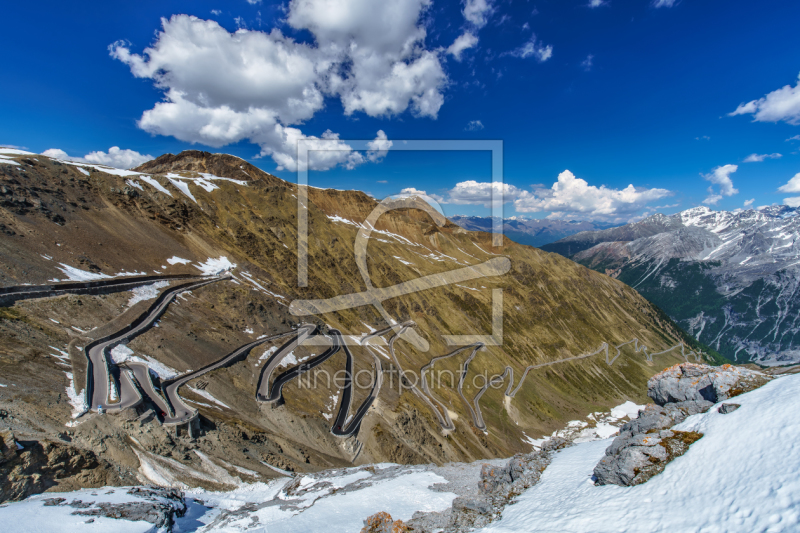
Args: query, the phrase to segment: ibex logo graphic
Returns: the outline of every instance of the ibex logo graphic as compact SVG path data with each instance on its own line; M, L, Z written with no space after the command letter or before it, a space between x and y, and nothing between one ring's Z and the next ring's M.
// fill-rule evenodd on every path
M373 305L390 326L401 332L401 337L420 351L428 351L429 344L411 328L402 328L400 323L390 315L382 305L385 300L429 289L485 277L498 276L510 271L509 258L498 256L482 263L438 274L426 276L385 288L375 288L370 278L367 263L367 245L376 223L381 216L391 210L411 207L426 210L437 225L443 226L447 220L432 206L438 204L432 197L416 195L425 201L420 202L410 198L386 198L376 206L360 227L354 246L355 259L366 287L366 291L325 299L292 301L290 312L296 316L319 315L367 305ZM301 141L298 145L298 284L302 288L308 284L308 164L310 152L341 146L341 140L332 140L329 145L323 140ZM394 141L390 150L475 150L492 151L492 182L502 183L502 141ZM488 345L502 345L502 289L493 289L492 294L492 334L462 335L446 335L442 337L448 345L463 345L477 343ZM499 247L502 243L502 187L492 187L493 247ZM370 149L366 141L344 141L354 149Z

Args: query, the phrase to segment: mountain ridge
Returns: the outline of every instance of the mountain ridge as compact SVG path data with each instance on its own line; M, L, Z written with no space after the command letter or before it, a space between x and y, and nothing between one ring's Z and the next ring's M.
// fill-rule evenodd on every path
M626 282L663 309L698 340L713 347L731 360L750 361L765 365L791 364L800 360L800 339L795 340L794 317L800 306L797 289L800 278L800 245L797 241L800 225L797 209L789 206L769 206L756 210L716 211L700 206L668 216L657 214L632 224L604 231L579 233L543 247Z

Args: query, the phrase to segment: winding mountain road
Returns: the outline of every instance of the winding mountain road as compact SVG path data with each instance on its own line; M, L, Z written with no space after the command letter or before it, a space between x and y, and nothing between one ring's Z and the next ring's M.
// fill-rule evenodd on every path
M110 360L110 352L114 347L127 342L150 329L156 321L160 318L177 295L222 280L230 279L230 275L213 278L206 278L198 282L185 284L174 287L162 293L150 307L150 308L128 325L115 333L93 342L86 346L84 350L88 361L86 393L90 409L96 410L100 407L109 411L121 411L134 406L142 401L142 397L129 374L121 371L119 366L113 364Z

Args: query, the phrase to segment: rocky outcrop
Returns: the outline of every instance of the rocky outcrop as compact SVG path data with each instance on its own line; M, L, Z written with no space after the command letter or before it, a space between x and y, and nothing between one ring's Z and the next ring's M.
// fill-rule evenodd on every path
M728 414L736 410L741 406L740 404L730 403L724 403L719 407L718 412L721 414Z
M391 515L386 512L378 512L364 520L364 528L361 529L361 533L400 533L409 531L408 527L404 524L402 520L393 521Z
M102 502L95 504L74 501L68 505L80 508L71 514L76 515L94 517L98 516L131 521L144 521L154 524L154 529L158 531L171 532L175 516L182 517L185 513L187 508L182 491L172 488L150 487L134 487L126 492L141 501L121 503L114 503Z
M652 377L648 381L648 394L658 405L665 405L669 403L692 401L704 401L715 403L722 401L759 387L769 380L769 376L762 373L731 365L723 365L719 367L688 363L684 363L671 367Z
M593 470L596 483L600 485L612 484L627 486L641 484L662 471L670 461L686 452L691 444L702 437L701 433L670 430L673 426L682 422L689 416L708 411L715 403L754 389L766 383L770 378L761 373L730 365L716 367L687 363L683 363L669 368L654 376L648 382L648 394L656 403L647 405L637 418L623 425L618 436L606 450L606 455ZM735 410L734 404L723 404L720 409L722 414Z
M37 494L57 485L68 489L80 487L96 487L119 484L119 477L106 461L98 458L93 452L77 448L66 443L47 441L27 441L22 445L18 444L12 432L5 429L0 435L0 502L21 500L33 494Z

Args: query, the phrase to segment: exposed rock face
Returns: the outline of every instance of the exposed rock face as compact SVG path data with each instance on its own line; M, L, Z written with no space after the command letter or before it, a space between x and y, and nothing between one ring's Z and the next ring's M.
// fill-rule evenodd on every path
M182 517L187 509L183 492L177 489L153 487L133 487L127 493L136 496L144 501L114 504L103 502L93 505L89 503L83 506L81 502L71 502L70 506L82 508L73 512L72 515L93 516L100 516L131 521L144 521L154 524L156 530L170 532L174 523L174 516Z
M77 448L66 443L46 441L36 442L26 442L24 446L18 445L13 433L7 430L0 432L0 452L3 456L0 460L0 502L21 500L33 494L41 493L54 486L61 485L68 489L78 487L96 487L120 484L119 477L106 461L98 458L93 452Z
M401 520L393 521L391 516L386 512L378 512L364 520L365 527L361 529L361 533L401 533L409 530Z
M690 444L702 437L700 433L676 431L668 429L684 421L688 416L708 411L715 403L756 388L767 382L771 378L761 373L730 365L718 367L685 363L671 367L652 377L648 382L648 395L657 403L647 405L637 418L625 424L617 437L606 451L606 455L594 469L595 482L600 485L611 484L626 486L641 484L662 471L669 462L687 451ZM737 404L723 404L719 411L724 414L736 409Z
M800 228L799 209L783 205L736 211L713 211L705 207L697 207L669 216L656 214L638 222L607 230L582 232L541 247L571 258L583 265L608 274L632 286L685 328L696 339L735 361L752 361L766 365L786 365L800 361L800 346L793 334L793 321L785 318L796 316L799 308L800 252L796 237Z
M724 403L719 407L718 412L722 414L728 414L736 410L741 406L740 404L730 403Z
M768 381L769 377L761 373L739 367L728 365L717 367L687 363L683 363L669 368L654 376L648 380L648 395L659 405L671 403L690 401L706 401L714 403L726 400L732 397L757 388Z
M642 434L638 434L631 437L618 437L606 452L606 456L595 467L594 474L597 479L597 484L603 485L612 484L627 486L637 485L643 483L658 473L662 472L667 463L686 452L691 444L702 437L701 433L664 430Z

